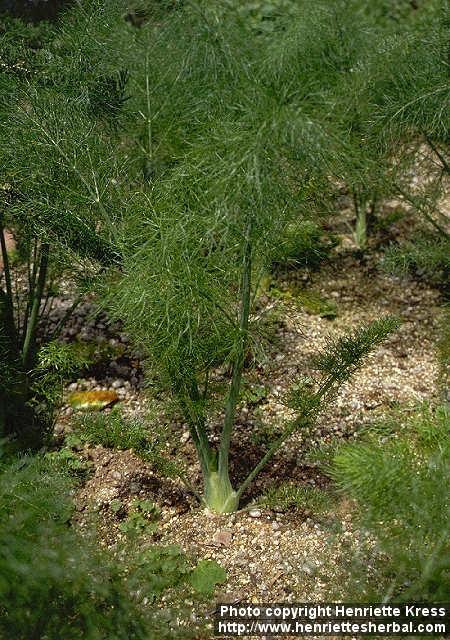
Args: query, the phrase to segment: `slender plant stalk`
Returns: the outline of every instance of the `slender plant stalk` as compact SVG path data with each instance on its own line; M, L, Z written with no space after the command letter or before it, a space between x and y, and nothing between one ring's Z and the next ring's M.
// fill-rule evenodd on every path
M364 250L366 248L367 240L367 219L365 207L365 203L359 203L358 198L356 191L353 191L353 197L354 205L356 216L356 223L355 232L356 242L360 250Z
M190 422L190 432L200 456L201 465L203 473L208 474L214 461L214 457L213 452L209 444L204 427L204 418L198 418L194 421Z
M152 117L151 102L150 93L149 70L149 58L147 53L146 62L146 72L145 76L146 90L147 116L147 134L148 156L151 163L153 160L153 144L152 121Z
M297 429L309 425L313 416L326 404L333 398L340 383L349 379L350 375L356 370L355 363L370 352L371 346L381 342L399 323L391 317L389 324L369 327L359 337L353 336L353 345L348 338L337 348L343 350L343 356L332 356L327 363L328 355L319 368L327 373L319 387L315 393L306 397L308 402L303 402L303 406L299 407L299 416L289 423L278 438L274 441L260 461L253 469L235 493L238 502L244 492L267 463L278 451L283 444Z
M3 215L4 214L0 214L0 241L1 251L5 281L7 304L7 311L13 319L14 314L13 307L13 294L11 277L11 273L8 254L6 246L6 242L4 234Z
M435 154L436 154L440 161L442 165L443 170L448 174L450 174L450 167L448 163L440 151L427 134L424 134L425 140L426 138L427 143Z
M197 405L201 399L196 382L192 381L190 386L189 395L189 399L183 398L181 402L184 415L188 417L188 424L191 437L198 452L203 475L208 474L213 456L209 443L205 427L204 415L199 415L193 406Z
M283 444L302 424L300 420L295 420L287 427L279 437L272 444L258 463L249 474L244 481L239 487L236 493L239 500L243 494L257 476L271 459L277 452ZM306 425L306 418L303 418L305 422Z
M19 276L16 269L13 271L14 277L14 287L13 285L14 293L14 299L16 322L16 328L17 336L20 336L21 325L22 307L20 296L20 288L18 280Z
M250 306L251 288L251 270L252 266L251 253L251 242L250 238L251 230L251 222L248 223L246 231L244 250L241 295L241 307L240 318L239 337L233 369L232 379L225 409L225 417L220 442L218 468L219 476L223 477L228 476L229 452L232 429L234 424L237 403L239 398L239 394L245 357L245 351L248 339L248 330Z
M202 396L202 401L205 402L207 397L209 386L209 369L207 369L205 375L204 383L203 387Z
M308 411L302 414L296 419L289 423L279 437L274 441L265 454L239 487L236 493L238 501L243 494L256 477L277 452L288 438L296 431L303 426L308 424L310 414L320 405L322 401L332 390L335 383L338 379L338 375L335 376L331 375L325 380L316 393Z
M41 308L40 314L41 322L43 322L45 327L45 331L47 332L50 320L50 315L54 308L55 302L55 296L53 295L54 285L55 283L53 279L47 287L47 290L44 303Z
M48 321L48 314L52 311L54 303L54 297L51 292L53 291L54 281L51 281L48 285L43 305L42 306L40 314L42 319L47 323Z
M208 473L209 463L209 458L206 454L204 447L200 440L198 431L194 423L189 420L189 431L195 447L199 456L200 465L203 473Z
M27 324L25 337L22 352L22 358L25 368L29 366L34 347L40 307L44 292L48 268L49 252L49 245L45 242L41 248L41 252L38 277L34 293L30 316Z
M71 316L77 307L78 307L82 300L82 296L80 294L66 311L56 326L54 330L51 334L49 338L51 340L57 338L60 334L67 321Z
M23 320L22 337L22 345L25 339L26 330L28 323L29 316L33 301L33 296L36 284L37 271L38 265L38 243L35 238L33 241L33 251L32 266L28 268L28 298ZM28 262L30 261L31 251L29 253L29 258Z
M191 398L194 403L193 422L197 431L201 445L206 456L210 459L211 457L211 451L205 425L205 418L203 408L200 413L196 407L202 407L203 403L197 382L194 378L191 382Z
M450 240L450 236L444 228L437 222L433 218L417 201L414 197L408 194L404 191L396 184L397 189L404 198L414 206L416 210L420 212L431 225L441 234L448 240Z

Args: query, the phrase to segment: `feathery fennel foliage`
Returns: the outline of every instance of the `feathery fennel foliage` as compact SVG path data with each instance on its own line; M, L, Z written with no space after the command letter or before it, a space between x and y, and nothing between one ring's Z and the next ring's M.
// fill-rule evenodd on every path
M331 474L338 486L348 495L356 499L361 522L376 540L376 551L383 554L383 560L377 564L378 582L377 588L384 588L384 593L374 593L373 585L363 584L364 590L370 597L410 601L446 602L450 593L449 534L450 448L448 407L442 406L434 408L424 406L405 424L389 425L389 434L383 434L382 443L377 433L366 436L365 441L339 446L330 470Z
M442 283L448 288L450 269L450 241L444 237L437 234L428 232L418 237L403 243L398 246L392 246L387 249L383 257L382 266L389 273L404 276L414 273L438 284Z
M367 133L369 138L385 145L396 169L392 177L392 192L398 194L417 214L422 221L427 235L435 234L436 254L440 251L439 244L449 242L448 218L440 201L441 196L447 192L449 187L450 148L449 144L450 110L450 91L448 49L450 34L450 16L448 3L437 0L423 5L416 13L410 29L402 36L399 25L395 27L386 42L388 51L382 53L386 70L371 73L373 101L372 117L368 120ZM424 262L430 254L425 247ZM417 172L418 180L412 180ZM421 249L418 242L417 253Z
M347 143L347 158L349 162L345 183L353 199L356 218L355 237L360 248L364 249L379 206L384 198L395 196L404 198L427 223L443 231L442 215L435 205L448 180L448 141L450 94L450 84L448 78L448 44L449 34L448 3L437 0L418 4L417 10L408 9L401 21L383 18L382 3L346 3L344 10L336 11L336 22L340 25L341 41L348 49L349 33L356 33L355 42L363 40L356 55L342 70L340 82L332 92L328 103L331 126L340 126L339 136ZM417 168L417 161L424 152L424 146L434 160ZM412 186L411 178L418 170L421 177L420 187ZM362 21L358 14L364 13Z
M40 258L27 261L43 283L35 296L38 315L48 264L54 256L54 247L89 274L107 268L107 276L99 286L112 313L124 319L131 334L142 344L159 379L175 396L190 428L204 477L204 502L218 511L234 510L250 482L291 434L312 419L373 348L395 328L395 322L386 318L343 339L317 360L320 375L313 391L304 384L296 397L298 416L283 432L240 488L234 491L229 476L229 447L247 352L256 338L255 300L260 279L279 254L280 241L298 222L316 221L330 210L338 185L344 183L354 195L361 214L362 233L367 202L392 188L393 178L387 168L391 147L379 126L385 114L373 117L389 88L398 86L392 72L396 57L416 35L386 37L375 17L358 2L299 2L287 15L274 18L274 29L260 29L229 1L185 3L156 21L144 19L136 29L124 1L87 0L65 14L38 52L29 56L21 73L9 62L0 82L13 97L1 103L0 159L9 193L4 224L20 229ZM207 426L212 404L220 395L210 380L217 364L228 365L230 372L229 391L222 396L224 415L219 447L212 445ZM36 357L35 316L30 330L17 340L19 361L24 351ZM12 296L5 285L7 319L11 320ZM391 64L387 82L382 74L386 60Z
M101 59L105 44L99 41L101 34L108 39L114 25L124 22L118 6L102 10L101 3L93 3L89 9L70 12L62 27L26 28L18 21L7 22L0 34L0 52L2 59L0 83L0 232L2 267L0 278L0 331L9 347L1 352L2 366L8 371L5 388L0 391L0 432L4 435L14 435L22 448L41 446L52 423L52 406L56 397L52 389L42 387L43 373L39 358L41 340L57 336L43 336L46 316L50 310L56 284L61 277L87 280L99 271L121 260L114 240L122 209L123 195L119 189L127 158L118 153L118 124L125 101L127 74L120 68ZM17 244L15 255L10 255L3 240L5 229L13 234Z
M255 328L253 313L259 279L271 262L283 230L300 216L309 218L313 211L320 211L330 190L330 175L340 175L343 160L341 144L316 115L321 94L279 76L291 72L286 55L287 46L297 64L309 64L298 48L302 42L288 29L280 36L286 46L277 48L274 40L252 36L247 25L223 3L213 8L206 4L190 6L170 18L151 43L140 83L147 102L147 140L142 148L149 188L130 204L127 232L128 246L123 247L123 270L108 280L105 295L109 305L148 352L150 365L174 396L189 426L204 478L204 504L217 511L233 511L252 480L294 431L313 419L343 379L347 379L365 355L397 326L390 318L362 330L339 347L342 358L337 369L324 372L313 393L308 391L297 405L298 417L288 424L241 486L233 490L229 475L229 451L246 356ZM230 366L229 390L223 395L223 424L218 447L213 446L207 427L212 398L216 402L218 392L209 381L218 363ZM323 8L325 25L320 25L321 12L312 11L298 23L309 47L320 49L312 60L322 68L319 55L325 56L329 42L313 40L311 29L316 20L327 35L328 13ZM337 83L344 53L339 48L324 69L330 80ZM312 68L300 70L307 82L315 82ZM154 159L157 153L164 153L164 167ZM161 83L168 87L167 94L161 91Z
M28 638L32 636L54 638L60 637L77 638L83 635L94 640L104 638L129 638L131 634L138 638L149 637L144 617L127 593L119 571L91 546L90 542L81 538L67 525L72 509L69 498L70 482L62 472L42 459L25 458L0 470L0 483L2 498L0 513L0 537L2 542L0 556L0 633L6 637Z

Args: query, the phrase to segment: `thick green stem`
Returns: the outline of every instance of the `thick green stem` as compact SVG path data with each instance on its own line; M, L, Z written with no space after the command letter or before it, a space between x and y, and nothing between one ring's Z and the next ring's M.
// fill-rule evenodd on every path
M198 425L194 425L190 424L189 426L190 434L192 438L198 454L202 471L202 473L208 473L212 463L214 456L213 452L210 447L208 442L201 436L201 432L198 427Z
M208 508L217 513L231 513L237 511L239 499L235 490L233 489L227 473L224 475L220 474L216 471L212 471L204 476L204 502Z
M201 500L203 504L213 511L219 513L234 512L237 508L237 501L236 494L231 485L228 475L228 469L220 475L217 468L217 454L210 446L205 427L205 421L203 412L199 406L204 400L200 395L196 381L192 380L189 386L189 397L182 400L183 411L188 420L190 433L199 458L203 478L204 490Z
M366 211L362 208L359 212L356 224L356 239L357 245L360 250L365 250L367 243L367 226Z
M199 457L200 465L203 473L207 473L210 467L212 456L212 452L202 426L198 420L188 417L188 424L191 437ZM184 414L189 416L189 412L187 410Z
M205 424L204 403L198 388L197 381L193 379L190 386L190 396L193 410L191 412L191 424L197 434L205 465L209 468L211 464L211 461L214 456L210 446Z
M241 293L241 303L239 335L235 358L233 366L232 379L226 404L224 422L220 442L218 466L219 475L225 480L228 476L229 452L232 429L234 424L237 403L239 398L239 394L245 358L245 353L248 337L248 329L250 308L251 286L251 242L250 238L251 230L251 223L249 223L246 231L244 251Z
M32 355L34 351L36 336L36 331L38 323L40 307L44 292L48 269L49 251L49 245L45 243L41 247L41 252L38 277L33 297L33 302L29 319L27 324L24 342L22 352L22 359L26 370L29 366Z

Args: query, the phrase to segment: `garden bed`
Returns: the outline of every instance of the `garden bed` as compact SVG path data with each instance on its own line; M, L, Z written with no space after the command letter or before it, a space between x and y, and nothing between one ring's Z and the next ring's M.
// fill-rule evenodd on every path
M257 505L258 499L271 488L287 483L327 491L330 483L316 463L307 461L312 449L337 439L355 440L365 427L398 408L413 410L419 402L439 398L436 346L442 321L440 292L424 283L390 277L380 270L376 255L369 256L362 262L347 253L339 252L319 273L309 273L305 282L301 273L292 272L280 277L277 286L291 295L275 301L278 321L273 338L276 344L266 362L249 370L253 389L264 390L263 396L244 401L240 409L233 452L237 464L234 473L239 476L245 474L263 446L255 442L252 430L263 432L279 422L289 411L283 402L287 389L314 351L326 338L356 324L367 323L383 314L392 313L401 317L403 322L399 331L371 357L356 381L343 389L332 406L319 418L313 431L303 438L301 434L293 436L279 454L273 466L260 475L239 513L221 516L203 510L181 482L163 477L131 450L119 451L97 445L85 444L78 454L92 465L91 475L78 493L76 522L81 526L91 522L94 508L99 538L103 544L112 547L125 536L119 529L121 518L111 511L111 502L120 500L127 510L136 498L154 501L161 511L156 534L142 534L142 543L177 544L193 558L217 560L227 571L227 582L216 595L218 601L273 602L280 601L321 601L333 595L343 597L340 587L351 557L357 552L361 534L352 518L354 507L346 497L333 495L328 510L317 513L302 504L270 508ZM134 373L131 367L121 380L121 407L125 413L145 417L151 407L164 421L163 402L148 390L140 390L129 380ZM167 453L189 461L188 470L193 485L201 480L186 425L172 420L167 423L170 431ZM323 299L333 301L337 307L335 319L324 318L305 309L294 297L299 288L314 291ZM70 389L118 388L114 380L101 375L71 385ZM56 431L70 431L74 411L68 406L63 408Z

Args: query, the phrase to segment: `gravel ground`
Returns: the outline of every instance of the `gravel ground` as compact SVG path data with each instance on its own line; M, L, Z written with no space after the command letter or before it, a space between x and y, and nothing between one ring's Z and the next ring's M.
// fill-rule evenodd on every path
M258 444L252 454L249 434L252 426L267 427L282 420L289 413L282 400L287 388L297 377L308 373L308 358L324 343L328 335L337 335L346 328L370 321L387 313L394 313L403 320L400 330L373 355L354 381L344 387L334 403L319 420L307 443L299 435L293 438L255 485L251 499L280 478L323 487L327 482L315 465L305 463L304 453L312 444L326 442L334 438L353 438L361 427L397 405L412 406L419 401L436 398L438 367L435 348L441 316L439 292L423 283L399 281L380 272L374 259L361 263L348 253L341 253L318 274L308 274L308 287L337 305L338 316L332 320L309 313L292 299L281 301L278 311L281 321L277 326L275 343L267 355L266 365L255 367L249 377L268 392L259 401L244 403L237 421L236 439L246 451L246 462L258 453ZM357 549L360 535L352 518L352 505L348 502L338 502L332 519L303 513L283 513L250 506L235 514L220 516L201 511L177 481L161 478L131 451L112 451L99 446L85 446L80 455L91 462L93 472L77 497L78 521L81 525L90 519L90 508L94 505L98 514L99 537L105 545L112 546L123 534L119 531L117 515L111 512L110 501L119 499L127 506L135 497L151 499L161 507L161 515L156 540L161 544L177 544L195 559L208 558L217 560L227 571L228 581L217 596L217 601L268 602L310 602L323 600L345 575L349 551ZM137 352L129 355L128 338L115 326L106 340L117 340L126 347L101 378L93 376L73 384L70 389L115 388L120 394L126 411L141 414L149 403L142 388L142 370ZM188 459L191 481L199 479L186 426L176 422L172 427L183 456ZM306 285L299 274L292 273L281 277L278 285L281 290L294 291ZM105 318L92 322L90 340L106 329ZM68 406L62 412L58 430L67 429L72 411ZM238 464L233 472L239 477L243 468ZM235 444L234 452L241 459L239 446ZM74 324L71 337L79 331ZM86 314L78 319L82 326Z

